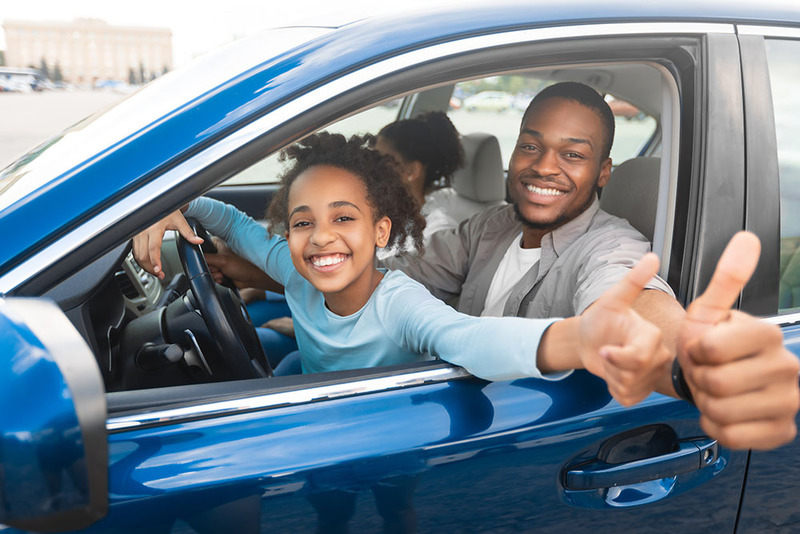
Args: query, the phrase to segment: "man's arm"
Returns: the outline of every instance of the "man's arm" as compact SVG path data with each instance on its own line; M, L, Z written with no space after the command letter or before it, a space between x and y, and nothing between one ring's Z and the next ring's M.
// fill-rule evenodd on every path
M537 364L542 372L561 370L568 368L584 368L605 380L612 395L622 404L628 406L641 401L651 393L672 360L671 353L663 343L663 337L658 328L637 314L633 307L648 282L657 271L659 262L655 254L649 253L620 281L601 295L583 314L556 322L545 333L539 345L537 356Z
M643 318L660 328L663 338L663 342L673 355L677 354L678 338L686 313L684 309L675 298L659 290L649 289L641 293L633 305L633 309ZM663 371L661 376L656 383L656 391L666 395L678 397L672 384L671 367L667 367Z
M379 262L381 266L394 270L400 270L423 285L437 298L447 301L461 294L462 286L471 268L471 248L478 241L487 221L498 212L499 208L491 208L462 221L456 228L440 230L432 234L426 244L424 254L403 253L385 258Z

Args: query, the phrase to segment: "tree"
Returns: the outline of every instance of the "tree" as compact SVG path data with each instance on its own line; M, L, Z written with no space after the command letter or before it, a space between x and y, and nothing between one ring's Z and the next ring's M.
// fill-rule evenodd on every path
M55 82L59 82L63 81L63 75L61 71L60 66L58 62L56 62L56 63L53 70L52 81Z
M48 66L46 61L44 57L43 56L40 60L40 64L39 69L42 75L45 79L50 79L50 75Z
M128 83L131 85L136 85L137 81L136 80L136 75L134 70L131 66L131 68L129 68L128 77Z
M139 83L145 83L146 79L144 66L142 62L140 62L139 67L139 74L138 79Z
M0 51L0 66L5 66L5 51L1 50Z

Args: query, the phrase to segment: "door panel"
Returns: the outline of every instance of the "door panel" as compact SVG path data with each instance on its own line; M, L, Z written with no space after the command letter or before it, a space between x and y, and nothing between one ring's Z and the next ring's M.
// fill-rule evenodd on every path
M744 533L786 533L797 532L800 521L800 504L797 497L797 486L800 479L800 442L796 439L787 445L773 451L752 451L747 475L747 482L742 503L742 510L737 532ZM787 348L800 358L800 325L783 327L784 342Z
M241 532L314 532L321 517L330 531L346 523L353 532L380 532L385 517L398 531L407 531L415 521L419 532L505 532L512 530L545 532L629 529L638 532L663 532L667 525L699 532L732 532L746 455L722 450L710 469L664 471L661 480L633 484L627 487L567 492L562 479L567 468L603 454L612 438L656 423L672 429L679 440L701 436L695 410L683 402L654 395L636 408L626 409L611 401L602 381L578 371L560 383L535 380L487 383L473 378L354 397L111 434L109 438L111 509L108 517L90 531L217 532L220 525L235 526ZM627 450L606 459L624 464Z

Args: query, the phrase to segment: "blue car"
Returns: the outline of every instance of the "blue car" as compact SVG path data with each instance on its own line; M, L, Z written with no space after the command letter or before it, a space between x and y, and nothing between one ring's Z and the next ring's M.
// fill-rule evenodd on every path
M131 256L131 237L200 194L223 199L261 219L281 168L276 152L313 131L376 132L385 123L429 109L445 110L464 136L468 165L454 183L462 216L504 200L503 175L523 112L515 107L502 114L473 114L450 105L452 97L489 89L528 96L559 80L581 81L642 111L642 121L618 120L612 180L602 195L602 207L628 219L650 238L663 263L661 274L685 305L705 287L723 247L734 232L748 228L760 237L764 248L756 274L741 295L738 307L780 325L790 351L800 348L800 102L800 8L787 2L743 4L540 2L434 11L405 18L360 20L340 27L291 27L234 43L151 83L103 114L88 118L17 160L0 175L0 532L362 532L790 532L800 526L798 441L771 452L730 451L703 434L693 406L655 393L631 409L613 402L602 380L580 371L557 383L533 379L488 383L443 362L280 377L265 376L264 356L236 292L218 285L189 287L186 274L196 274L202 253L173 238L164 242L164 283L140 269Z

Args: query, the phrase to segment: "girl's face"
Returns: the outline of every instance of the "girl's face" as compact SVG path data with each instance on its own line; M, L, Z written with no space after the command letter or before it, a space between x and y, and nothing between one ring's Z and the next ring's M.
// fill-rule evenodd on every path
M339 315L350 315L364 306L383 276L375 267L375 248L387 246L392 223L387 216L376 221L367 197L366 187L359 177L338 167L323 165L310 168L299 175L291 186L288 197L288 225L286 235L293 263L299 273L324 294L328 308Z

